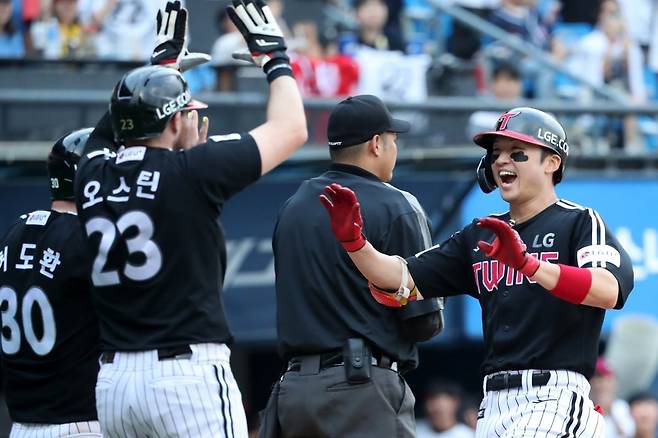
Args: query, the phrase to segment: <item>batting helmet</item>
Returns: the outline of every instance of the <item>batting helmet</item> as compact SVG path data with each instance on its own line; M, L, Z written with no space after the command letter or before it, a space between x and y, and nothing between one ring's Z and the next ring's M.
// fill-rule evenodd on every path
M52 200L74 200L74 190L73 186L75 174L81 155L89 137L94 128L85 128L70 133L62 137L55 142L48 157L47 163L48 173L50 180L50 191Z
M187 82L180 72L170 68L159 66L147 66L132 70L124 75L114 88L110 105L110 112L114 136L117 141L134 140L141 140L159 136L165 128L168 121L175 113L184 109L196 109L207 108L206 104L192 99Z
M494 141L497 137L504 137L518 140L548 149L561 157L561 164L559 168L553 175L553 180L555 184L559 183L562 179L564 169L569 152L566 132L562 126L552 115L530 107L519 107L510 110L499 117L494 130L477 134L473 139L475 143L487 149L487 153L481 159L477 169L478 181L482 190L486 193L493 191L497 186L495 182L491 168L492 160L491 154Z

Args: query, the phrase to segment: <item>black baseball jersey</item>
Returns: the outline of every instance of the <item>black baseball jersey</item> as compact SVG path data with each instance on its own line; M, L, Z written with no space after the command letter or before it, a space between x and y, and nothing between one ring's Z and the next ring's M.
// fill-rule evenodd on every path
M328 216L318 197L326 185L336 182L353 190L359 198L365 225L364 233L373 246L384 253L410 255L429 247L431 239L427 218L415 197L379 180L376 176L358 167L334 163L329 171L318 177L305 181L281 209L273 236L273 248L275 259L279 348L283 357L323 352L341 348L345 340L351 337L362 337L387 354L412 366L418 363L416 345L402 338L400 328L399 309L382 306L376 302L369 292L367 281L359 272L332 233Z
M15 422L57 424L96 419L95 394L96 377L98 370L98 324L92 304L89 279L91 261L78 219L74 214L39 210L23 216L11 227L0 244L0 310L2 321L2 357L3 377L10 416Z
M482 370L484 374L505 370L534 369L565 369L580 372L588 378L592 375L597 354L600 333L605 311L591 306L571 304L552 295L539 285L494 259L488 258L477 247L478 240L493 242L495 234L472 223L454 235L441 245L408 259L410 272L421 293L426 296L442 296L466 293L481 301L485 356ZM528 247L528 252L545 261L586 268L595 267L604 268L613 274L619 283L618 309L623 306L633 286L633 273L630 258L596 211L582 207L565 200L559 200L529 220L514 227ZM510 217L508 213L496 217L508 222Z
M80 217L94 257L91 278L99 315L102 349L113 351L139 351L204 342L230 343L232 339L225 316L221 293L226 264L226 251L224 234L218 219L225 201L261 176L260 154L253 138L247 133L212 137L208 142L185 151L178 151L140 146L122 148L116 153L91 145L82 158L76 176L76 198Z

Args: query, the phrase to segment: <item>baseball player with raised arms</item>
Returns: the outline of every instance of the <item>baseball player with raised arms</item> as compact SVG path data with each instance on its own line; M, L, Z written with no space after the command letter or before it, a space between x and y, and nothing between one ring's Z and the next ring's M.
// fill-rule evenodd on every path
M476 437L551 437L564 436L599 437L605 422L589 398L589 379L593 373L605 310L622 308L633 286L633 271L629 257L596 211L557 197L554 186L561 181L569 149L566 133L558 121L550 115L532 108L514 108L501 116L494 130L476 135L474 141L487 150L478 168L479 185L487 193L499 187L502 198L509 203L509 212L479 219L453 235L445 242L406 260L380 253L367 242L356 196L350 189L334 184L326 187L322 200L330 215L333 231L363 275L375 286L398 298L414 299L420 296L442 296L469 294L481 303L486 358L482 365L484 398L480 407Z
M73 132L59 139L51 149L47 163L52 203L49 210L37 210L21 216L0 241L0 304L2 323L2 347L3 381L9 413L13 422L10 438L81 437L101 437L101 430L97 420L94 391L98 369L98 322L93 307L90 287L91 256L87 249L76 212L73 183L77 165L92 128L87 128Z
M248 132L206 138L208 127L207 118L200 124L197 109L204 106L192 99L187 83L179 70L187 57L184 49L184 25L179 33L175 22L186 15L179 2L170 2L159 20L159 28L174 26L173 36L180 41L153 52L160 65L141 67L126 73L113 90L109 113L99 122L80 163L75 185L81 221L94 258L91 274L93 296L97 304L102 355L96 390L98 418L105 437L202 437L247 438L248 430L240 392L231 370L229 346L232 339L224 311L222 286L227 260L224 232L218 220L227 200L282 162L307 141L306 122L301 98L286 53L285 41L269 8L262 0L234 0L228 14L241 31L250 50L247 58L262 68L270 85L266 122ZM123 145L115 153L111 146L112 137Z

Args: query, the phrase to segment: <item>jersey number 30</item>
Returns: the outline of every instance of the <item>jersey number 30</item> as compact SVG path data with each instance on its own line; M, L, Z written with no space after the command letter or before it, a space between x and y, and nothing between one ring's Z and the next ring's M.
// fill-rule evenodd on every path
M52 307L44 291L38 287L33 286L25 293L20 307L24 336L33 351L39 356L43 356L49 353L55 344L56 328ZM18 296L12 288L3 285L0 289L0 303L4 309L1 311L2 325L2 351L8 355L15 354L20 350L21 342L21 331L16 316L19 309ZM39 308L42 319L43 332L41 338L37 338L32 319L34 304Z
M124 240L130 257L130 255L141 253L145 261L141 264L133 264L128 261L124 264L123 273L128 279L135 281L145 281L156 275L162 266L162 256L159 247L151 239L154 233L154 226L152 221L146 213L139 211L131 211L122 215L117 222L116 225L106 218L98 217L90 219L86 225L86 231L89 237L96 232L101 234L98 253L94 261L92 271L92 280L95 286L110 286L120 284L119 270L104 270L108 256L117 236L117 229L120 235L132 228L136 228L136 235Z

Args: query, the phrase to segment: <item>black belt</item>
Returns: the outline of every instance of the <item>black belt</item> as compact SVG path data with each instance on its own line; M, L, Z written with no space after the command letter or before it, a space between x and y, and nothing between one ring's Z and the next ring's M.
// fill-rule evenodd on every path
M180 346L172 347L157 348L158 360L177 359L189 359L192 354L192 348L188 345L184 345ZM109 364L113 363L115 357L116 351L111 351L107 352L102 352L100 360L102 364Z
M320 370L335 366L340 366L344 365L343 352L342 350L335 350L319 354L319 368ZM372 364L379 367L397 370L398 366L397 362L388 356L382 353L379 354L373 353L372 358ZM288 363L287 371L301 371L302 362L309 356L298 356L290 359Z
M513 389L522 387L522 374L501 373L487 378L485 387L487 391L497 391L509 389ZM545 385L550 381L551 374L548 370L543 372L534 372L532 376L532 386L540 386Z

